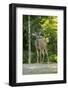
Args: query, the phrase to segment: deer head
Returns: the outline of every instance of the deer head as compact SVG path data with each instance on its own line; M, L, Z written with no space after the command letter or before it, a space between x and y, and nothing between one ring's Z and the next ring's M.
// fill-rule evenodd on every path
M44 37L44 35L40 32L35 32L31 34L33 35L32 36L36 38L36 39L40 39L44 38L48 44L49 40L48 37Z

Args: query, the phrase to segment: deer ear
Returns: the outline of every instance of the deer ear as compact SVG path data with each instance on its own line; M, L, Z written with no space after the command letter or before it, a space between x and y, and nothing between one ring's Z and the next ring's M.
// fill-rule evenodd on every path
M49 40L50 39L46 38L46 42L49 42Z
M32 36L36 36L36 32L34 32L33 31Z

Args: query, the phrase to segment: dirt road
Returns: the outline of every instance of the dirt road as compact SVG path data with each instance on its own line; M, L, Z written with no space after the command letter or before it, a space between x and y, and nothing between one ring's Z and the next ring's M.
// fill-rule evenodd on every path
M23 73L24 75L37 74L46 74L57 73L57 64L55 63L51 64L23 64Z

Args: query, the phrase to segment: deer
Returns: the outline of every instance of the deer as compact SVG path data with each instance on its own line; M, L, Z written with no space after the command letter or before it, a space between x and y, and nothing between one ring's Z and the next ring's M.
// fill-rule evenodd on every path
M42 36L40 32L36 33L36 32L31 35L35 36L36 40L35 41L35 45L37 57L37 63L43 63L44 61L45 54L46 54L48 62L49 63L48 53L47 44L49 42L48 38L46 38L43 36Z

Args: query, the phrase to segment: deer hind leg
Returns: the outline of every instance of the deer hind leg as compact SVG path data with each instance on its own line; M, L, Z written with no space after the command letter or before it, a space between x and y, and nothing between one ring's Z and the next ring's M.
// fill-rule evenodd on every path
M45 53L46 51L47 58L48 62L47 60L48 65L49 63L48 51L46 49Z

